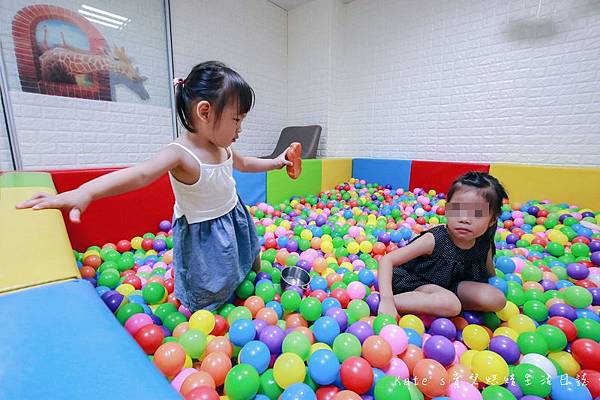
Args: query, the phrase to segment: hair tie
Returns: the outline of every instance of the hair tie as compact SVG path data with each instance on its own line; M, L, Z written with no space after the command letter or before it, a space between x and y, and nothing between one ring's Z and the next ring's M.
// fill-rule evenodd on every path
M183 85L184 81L182 78L177 78L173 79L173 86L176 87L180 85Z

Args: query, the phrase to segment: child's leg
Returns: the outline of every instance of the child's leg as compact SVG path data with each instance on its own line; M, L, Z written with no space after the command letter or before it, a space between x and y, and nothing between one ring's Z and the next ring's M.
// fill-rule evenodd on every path
M501 310L505 306L506 302L504 294L498 289L486 283L483 283L471 281L463 281L458 284L457 294L464 309L472 311L484 311L493 312Z
M461 311L461 303L455 294L448 290L439 286L432 284L428 284L418 287L415 291L398 294L394 296L394 300L397 310L401 313L424 313L439 316L450 317L458 315Z

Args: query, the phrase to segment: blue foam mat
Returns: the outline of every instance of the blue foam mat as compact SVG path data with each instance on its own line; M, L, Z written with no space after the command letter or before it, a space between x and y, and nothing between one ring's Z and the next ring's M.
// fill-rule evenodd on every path
M134 340L122 327L97 295L94 289L88 282L80 280L37 287L0 296L0 345L2 357L0 364L0 399L129 399L182 399L163 375L154 367Z
M370 183L378 183L382 185L390 184L395 188L400 188L408 189L409 187L411 168L411 160L377 159L362 159L353 159L352 170L352 177L365 180Z
M266 202L266 197L267 177L266 172L254 173L241 172L234 170L233 175L236 182L236 186L238 193L244 202L249 206L255 205L257 203L262 202Z

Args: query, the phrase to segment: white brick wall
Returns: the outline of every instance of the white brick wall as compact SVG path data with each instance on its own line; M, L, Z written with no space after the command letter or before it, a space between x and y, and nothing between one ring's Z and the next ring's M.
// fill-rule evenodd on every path
M172 138L169 92L172 84L168 81L163 0L121 2L117 0L101 1L86 1L86 4L131 18L131 22L121 31L100 25L95 25L111 45L122 46L138 67L141 74L148 77L145 86L150 96L150 100L144 101L122 85L117 85L115 97L119 101L107 102L21 92L12 37L12 20L17 11L28 3L22 0L0 1L0 35L5 63L7 69L11 99L24 167L30 169L128 165L149 157ZM44 2L76 11L82 3L73 0L53 0Z
M331 73L334 79L333 107L319 104L318 110L326 109L333 119L324 116L320 113L294 114L290 105L290 117L299 122L328 121L326 148L322 151L329 156L374 157L544 164L600 165L600 5L597 0L543 0L539 19L537 15L538 0L489 1L467 0L440 1L357 0L342 6L343 46L341 59ZM294 67L294 71L305 71L298 77L290 72L290 104L313 104L316 100L309 72L314 65L311 57L296 57L301 64ZM294 11L290 13L290 37L313 37L309 55L318 60L323 44L332 43L327 37L328 29L321 20L307 20L292 27ZM327 0L316 0L301 7L297 13L317 17ZM290 40L290 55L305 51L302 45ZM315 38L315 29L323 34L321 41Z
M226 0L212 1L178 0L171 3L174 62L175 76L185 78L193 66L203 61L212 60L222 61L235 70L252 86L256 94L256 105L245 120L241 137L235 147L245 155L265 155L271 153L282 129L285 125L287 110L287 12L265 0Z
M336 112L336 72L340 67L339 63L342 55L343 4L337 0L321 0L307 3L288 12L288 108L287 125L309 125L318 124L323 128L319 145L319 157L328 157L328 134L335 124Z

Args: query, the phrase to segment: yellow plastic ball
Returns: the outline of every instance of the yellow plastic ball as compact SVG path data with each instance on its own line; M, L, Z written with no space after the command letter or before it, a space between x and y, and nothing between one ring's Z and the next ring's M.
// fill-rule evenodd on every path
M541 225L537 225L532 228L532 232L537 233L541 232L545 232L546 230L545 226Z
M211 333L214 328L215 324L215 317L210 311L204 310L198 310L191 315L189 319L189 329L192 329L200 331L207 335Z
M116 289L119 293L126 297L134 291L136 290L134 286L130 284L126 283L118 286Z
M536 326L531 318L523 314L519 314L512 317L508 320L508 326L519 334L526 332L532 332L536 330Z
M346 245L348 252L351 254L357 254L360 250L360 245L357 243L353 241L349 243Z
M487 348L489 344L490 340L488 334L484 328L475 324L471 324L466 326L463 330L463 340L466 345L471 349L478 350L483 350Z
M323 242L332 242L332 238L329 234L325 234L321 236L322 243Z
M562 352L549 353L548 358L557 362L563 371L570 376L573 377L581 370L580 364L575 360L571 354L567 352L561 351Z
M83 260L85 260L88 256L93 255L100 257L100 255L98 251L96 250L88 250L83 254L82 259ZM141 240L140 243L141 245Z
M518 338L519 334L513 329L508 327L500 327L495 330L493 335L494 337L499 336L505 336L510 338L514 341L516 342Z
M429 223L433 225L436 225L440 223L439 219L436 217L432 217L429 219Z
M275 362L273 369L273 374L275 382L282 388L284 389L295 383L303 382L306 374L306 367L301 357L294 353L288 352L280 355Z
M509 374L509 368L505 360L498 354L488 350L484 350L475 354L471 361L471 365L472 371L476 374L479 381L488 385L500 385L504 384Z
M403 328L410 328L415 330L421 335L423 335L425 328L422 320L416 316L411 314L407 314L400 318L399 326Z
M528 234L523 234L521 237L522 240L525 240L530 243L535 239L535 236L532 234L526 233Z
M321 244L321 250L325 253L330 253L332 252L334 247L332 242L328 241L322 241Z
M503 321L507 321L514 316L519 314L519 307L510 301L507 301L504 308L501 310L496 312L496 315Z
M365 254L369 254L371 253L373 248L373 244L369 241L365 240L360 243L360 251Z
M142 237L137 236L133 238L130 243L131 243L131 247L136 250L142 249L141 248L141 246L143 239Z
M341 268L345 268L349 271L351 272L354 271L354 266L349 262L343 262L340 266Z
M460 359L460 363L466 366L470 369L472 369L472 360L477 353L479 353L479 351L470 349L466 351L461 355Z
M306 229L300 233L300 237L303 239L307 240L311 240L313 236L312 232L310 230Z
M331 347L324 343L318 342L313 344L312 344L310 348L310 355L311 355L315 352L323 349L332 351Z

